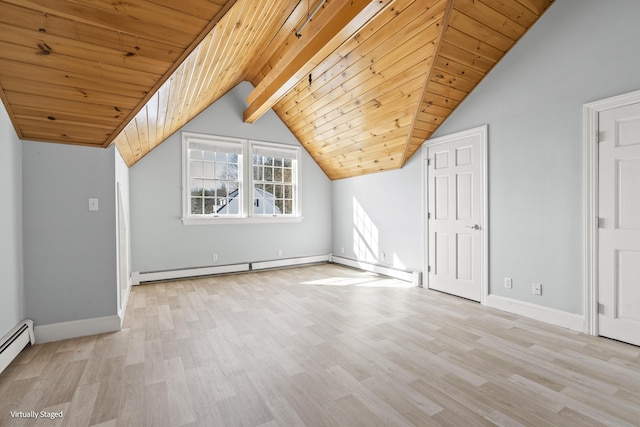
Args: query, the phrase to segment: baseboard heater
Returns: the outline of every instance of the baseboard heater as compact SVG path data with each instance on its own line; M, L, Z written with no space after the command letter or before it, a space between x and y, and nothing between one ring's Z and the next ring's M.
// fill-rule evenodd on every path
M5 335L0 342L0 373L2 373L5 369L26 346L28 344L34 345L35 341L33 323L31 320L28 319L21 322Z
M171 280L232 273L246 272L256 270L297 266L301 265L325 262L329 261L329 255L322 255L318 256L313 256L273 260L224 265L160 271L144 272L132 272L132 285L138 285L142 283L166 280Z
M422 286L422 277L421 272L407 269L403 269L391 266L368 262L341 256L337 256L332 254L330 258L330 262L380 274L413 283L416 286Z

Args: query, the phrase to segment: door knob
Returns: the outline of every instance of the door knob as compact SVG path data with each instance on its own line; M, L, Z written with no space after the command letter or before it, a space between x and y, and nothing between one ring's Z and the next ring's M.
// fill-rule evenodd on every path
M477 224L472 225L474 226L465 226L465 228L468 228L476 230L480 229L480 226Z

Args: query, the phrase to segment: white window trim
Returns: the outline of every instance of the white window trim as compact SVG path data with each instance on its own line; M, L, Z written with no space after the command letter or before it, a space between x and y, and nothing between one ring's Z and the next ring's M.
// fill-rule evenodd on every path
M182 132L182 221L184 225L237 224L268 223L294 223L301 222L303 218L301 210L301 176L300 172L301 158L301 151L300 147L284 144L197 133L187 132ZM240 213L236 215L228 215L212 217L191 216L189 208L191 204L189 189L189 161L188 152L189 142L195 140L201 140L206 143L213 143L232 144L241 145L242 157L242 177L240 195ZM253 215L253 197L247 196L253 194L253 147L262 147L295 153L297 165L295 169L296 179L294 186L294 215Z

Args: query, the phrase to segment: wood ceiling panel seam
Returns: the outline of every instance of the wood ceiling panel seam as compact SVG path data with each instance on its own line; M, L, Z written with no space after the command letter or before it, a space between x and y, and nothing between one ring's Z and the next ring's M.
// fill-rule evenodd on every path
M95 112L99 115L121 116L130 110L124 109L116 109L112 107L98 104L89 104L81 102L65 100L60 100L40 95L34 95L18 92L5 91L4 92L9 102L14 106L25 106L38 105L43 109L47 109L53 106L59 108L56 112L84 113L89 114Z
M348 117L342 118L334 124L330 124L318 129L318 132L301 140L306 144L310 144L318 142L329 141L333 138L339 138L346 139L346 136L355 132L361 132L361 129L365 129L368 125L388 121L392 121L397 117L393 114L398 114L406 109L414 106L407 103L407 99L412 95L405 95L392 100L388 104L388 109L380 111L380 110L375 111L375 106L371 106L371 112L362 114L354 114ZM393 108L397 108L391 114L389 110Z
M316 126L318 121L329 113L333 113L337 112L346 113L358 108L365 103L375 100L390 91L394 91L403 85L413 81L424 73L424 68L429 58L421 59L409 68L404 69L401 73L396 74L386 79L384 86L378 85L370 85L363 87L361 92L356 92L355 87L352 91L347 91L340 97L333 99L328 103L322 102L322 106L313 105L301 105L293 114L287 112L287 123L302 135L306 134L305 128ZM337 104L338 99L344 99L343 104Z
M484 77L483 73L479 71L473 70L458 62L452 59L441 56L438 56L435 64L434 65L434 71L449 73L457 78L461 78L473 82L476 84Z
M508 50L516 41L512 39L459 11L453 10L450 17L449 24L454 27L467 34L473 38L481 41L502 51Z
M448 85L459 88L459 89L464 91L469 92L477 85L477 81L470 80L462 76L462 77L449 72L449 70L444 70L439 68L435 65L433 65L434 71L430 78L434 81L437 81L444 85Z
M136 71L107 64L58 55L36 55L33 49L9 44L5 42L0 41L0 52L8 53L8 55L3 55L2 59L38 66L42 66L65 72L71 72L81 74L85 73L96 78L101 78L110 77L114 80L130 83L136 83L148 86L158 81L159 75L140 71Z
M107 118L103 115L98 116L86 114L85 112L60 112L56 112L55 120L84 123L88 123L107 126L113 129L121 121L115 118ZM49 120L50 112L37 107L13 106L13 112L17 118L23 117L41 120Z
M136 124L137 135L140 145L142 153L142 157L150 152L151 148L149 143L148 134L148 127L149 123L148 116L148 102L140 112L136 115L134 120Z
M323 146L313 152L315 152L314 157L318 157L318 163L329 164L328 162L340 159L346 159L348 158L347 154L351 152L360 151L366 148L380 146L395 147L404 146L406 139L406 131L404 132L396 132L402 134L398 136L388 133L386 139L378 138L379 139L383 139L372 145L368 140L362 141L351 142L348 144L344 144L335 150L327 151L322 151Z
M518 3L526 7L539 17L544 13L553 2L555 0L514 0Z
M423 77L420 75L408 81L403 79L392 87L385 87L386 92L379 96L363 98L360 102L353 102L353 108L343 110L339 109L328 111L322 116L317 118L311 123L299 128L291 128L304 140L313 140L317 137L321 138L323 134L330 131L330 129L360 115L366 114L366 110L372 110L391 109L396 102L402 99L406 103L413 102L408 100L415 92L415 90L423 86ZM400 88L402 90L394 90Z
M150 3L165 7L165 8L178 11L192 16L201 18L206 17L212 17L216 15L224 5L224 1L218 2L207 0L183 0L179 1L173 0L146 0Z
M313 98L308 98L313 101L313 109L310 105L302 104L297 104L296 108L300 111L304 111L307 116L312 117L315 111L331 104L333 108L342 108L350 99L346 99L341 105L335 105L335 101L349 94L358 92L358 88L368 91L367 87L372 87L380 90L385 86L386 75L390 79L407 71L405 67L409 66L412 71L416 65L427 60L421 56L428 56L428 52L424 48L423 42L429 44L429 39L427 31L431 27L427 27L424 34L419 33L412 37L406 44L412 46L414 50L400 49L394 50L394 55L384 55L375 63L377 71L375 71L374 66L366 57L360 62L360 67L352 66L357 73L349 74L348 78L340 80L335 79L335 86L329 85L323 85L313 92ZM423 71L426 73L427 68Z
M125 1L99 0L68 0L66 1L86 8L86 13L82 14L84 20L88 16L93 16L98 11L113 15L118 20L123 18L130 18L138 22L151 22L155 25L169 29L174 28L179 23L183 31L193 36L199 34L199 29L205 27L209 19L187 13L177 7L170 8L160 4L145 0L129 0ZM182 0L173 4L178 5L189 3L189 0ZM47 0L47 4L53 1Z
M112 125L96 123L96 122L90 120L84 121L77 121L60 119L56 119L54 123L60 124L66 126L73 126L88 127L105 130L110 130L114 129ZM42 116L24 115L16 114L16 120L21 123L34 122L39 122L46 123L51 126L50 120L47 118Z
M137 107L123 122L120 126L115 129L113 137L105 142L102 146L108 147L119 133L123 131L126 127L134 118L138 111L140 111L148 101L173 74L182 64L190 54L200 43L217 25L220 21L238 0L228 0L225 4L219 11L198 34L181 53L179 57L173 65L169 67L159 80L152 86L150 91L143 97Z
M224 57L227 50L227 46L232 43L237 32L236 24L241 17L247 4L243 3L236 7L232 8L226 16L221 21L222 26L217 26L212 32L208 43L205 48L212 51L213 64L214 68L208 67L202 86L204 90L200 91L195 101L195 109L198 110L208 107L209 103L214 99L220 84L220 80L219 76L223 74L222 72L224 65ZM215 43L215 48L212 47Z
M121 96L130 97L131 94L139 94L141 97L145 91L145 86L129 83L112 81L108 82L102 82L97 78L94 80L84 80L82 75L71 72L66 73L61 70L54 70L41 66L39 66L7 60L0 58L0 82L4 78L24 78L35 82L60 86L81 90L95 90L95 86L101 86L99 91Z
M296 51L292 58L283 63L282 61L256 86L247 99L249 106L245 111L244 120L250 123L274 105L305 76L321 61L328 56L348 38L368 21L390 5L393 0L378 0L374 3L367 0L353 0L336 9L331 8L334 3L329 3L326 10L338 15L331 19L331 25L316 25L313 19L305 29L306 34L312 34L311 38L304 37L302 47ZM334 15L327 16L323 15L321 21Z
M165 62L173 62L178 59L180 47L169 45L145 38L93 26L53 15L45 15L41 12L0 1L0 22L19 28L39 34L40 36L51 35L100 47L112 49L114 45L124 52L135 52L137 55Z
M440 54L443 57L457 62L480 73L485 74L492 68L495 63L476 54L458 47L444 40Z
M392 37L385 38L378 43L371 39L378 31L370 33L370 37L360 39L356 42L349 40L335 52L326 59L313 70L315 77L314 82L323 82L313 90L320 91L324 85L328 85L357 63L367 62L371 55L376 49L392 51L399 48ZM432 8L425 12L426 18L421 15L402 13L393 19L400 19L410 17L409 21L399 21L399 23L406 27L402 32L401 41L406 44L434 21L437 17L440 10ZM292 103L301 104L305 99L295 98L287 102L291 105ZM336 84L323 92L316 92L323 97L334 89ZM311 93L305 94L305 98L310 97ZM418 26L410 25L418 22ZM406 7L403 11L408 11ZM282 102L283 106L287 104Z
M157 136L158 106L158 96L154 96L149 99L146 105L147 130L148 138L148 142L150 147L150 151L154 149L159 143Z
M512 20L512 21L520 23L523 27L527 28L533 24L538 16L529 9L519 3L514 1L496 0L475 0L480 1L487 6L506 16Z
M74 0L2 0L5 2L34 9L42 12L44 16L52 15L61 17L114 31L137 35L141 37L158 40L164 43L184 49L193 39L194 31L182 31L175 28L175 21L168 22L167 25L161 25L157 22L151 20L150 16L142 16L137 18L81 5ZM158 31L161 26L163 31Z
M119 49L101 47L78 41L16 28L12 25L0 23L0 41L31 49L37 55L60 55L67 57L97 62L102 62L119 67L160 75L170 66L172 62L161 61L138 55L128 56L128 53Z
M387 115L387 112L376 115L372 115L371 118L367 118L366 124L371 125L366 127L364 131L360 128L353 126L349 127L348 125L338 126L333 134L321 140L329 144L337 143L339 141L349 141L356 142L383 135L388 132L404 127L408 122L413 120L413 109L403 104L403 108L393 112L395 114L383 120L380 119L380 115ZM407 118L411 115L411 119Z
M135 162L139 161L146 153L143 153L138 134L136 121L133 120L128 123L123 132L127 139L128 144L132 153Z
M269 40L265 40L264 47L257 49L256 58L249 66L247 72L247 79L255 87L258 79L262 79L271 68L270 62L274 55L280 51L280 46L285 40L290 33L294 31L306 15L307 9L304 1L296 0L292 0L284 4L282 8L283 12L277 16L288 16L275 32L269 30L268 34L274 34Z
M504 55L504 51L502 51L474 38L452 26L449 26L446 37L447 42L471 53L479 56L487 60L495 63L501 59Z
M329 170L334 169L366 168L371 167L375 167L379 170L384 170L392 164L395 166L399 165L401 156L396 153L404 147L405 143L403 142L396 147L391 147L397 151L391 152L388 150L378 150L365 155L354 154L348 158L337 160L337 159L331 162L322 163L322 167Z
M525 27L514 21L508 17L488 6L481 1L471 0L455 0L455 9L463 13L473 19L497 31L515 42L525 31Z
M428 86L434 72L434 66L442 51L444 36L450 23L452 13L454 4L454 0L447 0L446 7L442 19L440 27L440 35L434 46L432 60L428 70L424 85L422 89L422 95L420 99L420 106L424 101ZM414 113L409 132L407 136L406 143L402 156L402 165L406 164L412 154L408 149L408 144L413 135L417 120L420 115L419 107Z

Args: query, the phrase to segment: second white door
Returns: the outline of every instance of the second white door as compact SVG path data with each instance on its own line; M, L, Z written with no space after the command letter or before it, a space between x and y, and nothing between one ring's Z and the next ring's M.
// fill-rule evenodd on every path
M445 292L476 301L482 301L485 257L484 239L486 239L485 196L484 146L486 142L486 127L431 140L427 150L427 202L428 253L427 282L429 288Z

